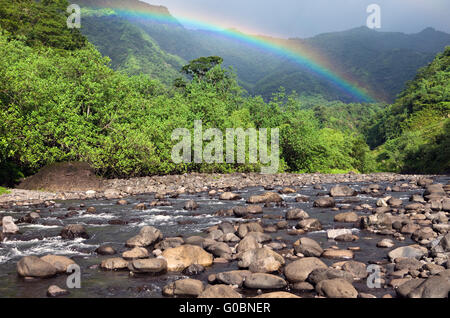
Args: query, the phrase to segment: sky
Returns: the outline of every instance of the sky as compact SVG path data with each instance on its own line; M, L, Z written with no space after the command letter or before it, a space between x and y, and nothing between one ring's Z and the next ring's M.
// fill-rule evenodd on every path
M261 34L285 38L294 37L304 38L327 32L342 31L365 25L369 14L366 10L370 4L378 4L381 10L381 26L380 31L391 31L409 33L417 33L428 27L432 27L438 30L450 33L450 0L142 0L154 5L162 5L167 7L173 16L188 19L196 20L225 28L235 28L241 31L253 34Z

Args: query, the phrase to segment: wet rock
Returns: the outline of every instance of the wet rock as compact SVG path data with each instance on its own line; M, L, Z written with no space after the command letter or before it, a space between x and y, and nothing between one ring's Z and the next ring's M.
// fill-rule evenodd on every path
M36 223L36 222L40 217L39 213L34 212L30 212L32 213L29 213L25 216L19 219L18 222L19 223L28 223L32 224Z
M269 234L267 234L259 232L252 232L254 231L250 232L244 237L254 237L258 243L262 243L269 242L273 239L272 238Z
M240 200L241 198L241 196L237 194L230 192L223 192L219 197L220 200Z
M131 250L126 251L122 253L122 257L127 260L140 259L149 257L149 253L147 249L140 247L136 247Z
M324 197L316 200L314 202L313 206L315 207L326 208L330 208L335 207L335 200L331 197Z
M203 282L193 279L181 279L183 280L178 280L167 285L163 289L163 295L168 296L180 296L193 297L197 297L204 291L204 287Z
M208 285L205 289L199 296L198 298L242 298L242 295L237 292L232 288L230 286L219 284L221 285Z
M167 271L168 265L166 260L162 258L153 258L151 259L135 259L129 262L128 267L129 270L136 273L147 273L158 274L163 273Z
M354 257L354 253L350 250L339 250L331 249L327 249L323 252L322 257L332 259L351 259Z
M389 258L393 261L397 258L414 258L419 259L423 256L428 253L427 249L418 245L409 245L411 246L406 246L397 248L393 250L388 253Z
M215 282L222 284L230 285L234 286L235 285L239 287L242 287L244 282L246 278L252 275L252 272L247 270L236 270L234 271L224 272L214 275L213 280Z
M99 247L94 251L98 254L101 255L112 255L116 254L116 250L112 247L109 245L103 245Z
M309 201L309 197L307 196L302 195L298 195L295 199L296 202L307 202Z
M232 252L231 248L225 243L221 242L217 242L217 243L211 245L206 248L206 250L214 255L214 256L219 257L228 258L231 256Z
M140 231L139 234L127 240L126 245L129 247L145 247L149 246L163 238L161 231L151 226L143 226Z
M367 268L365 264L364 263L351 260L344 263L342 267L342 270L351 274L355 280L359 280L364 279L368 276Z
M384 239L382 240L377 243L377 247L382 248L390 248L394 246L395 246L394 240L393 242L391 239Z
M19 227L15 224L13 218L10 216L6 216L2 218L2 232L5 234L15 234L19 231Z
M144 204L146 203L140 203L136 205L135 208L136 210L140 210L142 211L147 209L146 205Z
M249 250L255 249L260 247L260 245L254 236L246 236L245 238L241 240L237 247L237 251L238 253L245 252Z
M221 237L219 239L220 242L224 242L235 243L240 241L240 238L233 233L229 233L225 234Z
M302 298L298 296L287 292L279 291L281 292L274 292L262 294L255 297L253 298L262 298L279 299L298 298Z
M343 197L354 196L358 193L355 190L347 186L343 185L337 185L333 187L332 187L330 191L330 195L333 197Z
M318 231L322 229L322 226L318 219L317 219L309 218L311 219L306 219L299 222L296 226L297 229L301 229L305 231Z
M287 284L285 280L280 277L274 275L263 273L254 273L245 279L244 283L245 287L252 289L280 289L286 287Z
M199 208L199 205L193 200L189 200L189 201L185 203L184 208L186 210L195 210Z
M185 243L182 237L171 237L171 238L167 238L155 244L155 248L157 249L164 250L169 248L173 248L184 244Z
M320 282L316 285L316 291L320 294L318 295L324 296L330 298L357 298L358 294L357 290L353 286L352 284L347 281L343 279L337 278L338 279L324 280Z
M344 235L352 235L352 233L351 229L329 229L331 230L327 230L327 237L330 239L334 239L339 236Z
M233 212L236 217L244 217L248 215L249 213L246 207L242 206L238 206L233 208Z
M107 270L123 270L128 268L128 261L118 257L119 258L110 258L103 260L100 266L102 269Z
M422 241L423 240L430 240L434 239L437 235L433 230L431 227L424 227L417 230L413 233L411 238L415 241L418 242Z
M359 217L358 216L355 212L345 212L347 213L342 213L335 215L334 220L335 222L348 223L352 223L357 222Z
M58 274L59 273L66 273L69 266L72 265L76 264L73 260L69 258L64 256L52 255L48 255L41 257L41 261L42 260L50 264L56 268Z
M65 296L70 294L70 292L64 289L62 289L56 285L52 285L48 288L47 292L47 296L50 297L56 297Z
M286 229L288 226L289 225L287 221L280 221L276 223L276 227L279 229Z
M231 233L235 233L236 231L235 227L230 223L228 222L224 222L219 225L219 229L225 234Z
M285 268L285 275L288 281L292 283L303 282L307 279L309 275L313 270L321 268L327 268L327 265L317 258L313 257L308 257L293 262L289 264Z
M127 200L122 199L120 200L119 200L115 203L118 205L127 205L129 204Z
M51 277L57 274L57 269L51 264L35 256L24 256L17 264L17 271L19 276L26 277L46 278Z
M450 290L450 270L446 270L441 272L438 274L427 279L419 285L407 295L410 298L448 298Z
M83 225L79 224L72 224L65 227L64 227L60 234L60 236L64 239L71 239L80 238L89 239L90 237Z
M402 284L398 286L395 290L398 296L403 298L407 298L409 293L410 293L421 284L424 282L424 279L417 278L419 279L413 279L409 280Z
M250 271L255 272L260 272L264 273L273 272L278 270L286 263L283 257L269 248L258 248L256 249L248 250L241 255L238 264L239 268L249 268Z
M420 226L416 224L412 223L408 223L401 228L400 233L405 234L411 234L415 232L420 229Z
M307 282L301 282L297 283L296 282L293 286L292 284L292 289L298 291L302 291L309 292L314 290L315 289L313 285Z
M314 240L307 237L303 237L294 243L294 249L296 253L300 253L302 254L306 257L319 257L323 254L323 250L319 244L315 241Z
M280 190L279 191L280 194L292 194L296 192L296 190L292 188L286 187Z
M206 239L200 236L191 236L185 239L185 244L192 245L194 245L198 246L203 247L203 244L205 240Z
M198 246L190 245L184 245L177 247L168 249L163 252L162 256L167 260L168 266L168 271L180 272L191 265L196 264L201 265L205 267L211 266L213 262L213 258L212 254L208 253L202 248Z
M357 241L359 239L358 236L351 234L343 234L334 238L335 241L342 242L350 242Z
M401 207L403 203L404 202L400 199L392 197L393 198L390 198L387 202L389 206L394 207Z
M261 214L263 213L263 209L262 206L256 205L252 205L247 207L247 211L248 213L253 215L256 214Z
M286 212L286 220L301 220L308 219L309 217L308 212L307 214L304 210L297 208L293 209L291 209Z
M410 211L419 211L423 210L424 206L422 204L418 203L411 203L413 204L409 204L405 206L405 210Z
M328 280L337 278L341 278L351 283L353 282L353 278L352 274L349 273L342 270L331 268L319 268L314 270L309 274L309 275L307 279L308 282L314 285L316 285L320 282L324 280Z
M275 202L273 203L278 203L283 201L282 197L278 194L273 192L268 192L262 195L252 196L247 200L247 203L255 204L268 203Z
M396 258L395 261L396 265L395 266L395 270L397 271L402 270L406 270L411 271L420 269L424 266L423 265L421 262L414 258Z
M197 264L193 264L184 269L182 273L187 276L194 276L199 274L205 271L205 267L201 265Z

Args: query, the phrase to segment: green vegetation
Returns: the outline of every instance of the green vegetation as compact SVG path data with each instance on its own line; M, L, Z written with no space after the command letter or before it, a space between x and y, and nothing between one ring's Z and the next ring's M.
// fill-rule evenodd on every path
M280 129L281 171L298 172L370 172L378 170L407 171L447 171L449 157L449 48L430 65L420 72L417 77L400 96L395 104L389 107L378 104L345 104L341 102L329 102L322 97L300 96L280 90L267 100L260 96L249 96L240 85L232 69L224 68L222 58L214 55L195 59L178 70L176 84L167 84L175 75L170 72L165 84L147 75L133 75L111 69L110 59L104 56L75 30L66 31L66 1L1 1L3 14L0 23L0 184L13 185L18 179L54 162L71 161L87 162L101 175L109 177L124 177L182 173L194 171L207 172L259 171L260 165L174 163L171 159L172 148L177 142L170 139L175 128L193 129L195 119L202 119L204 128L276 128ZM33 28L7 17L15 17L26 11L34 13ZM126 59L128 54L119 47L118 53ZM62 37L61 42L53 39Z
M11 192L5 188L1 187L0 188L0 195L7 194Z
M380 167L392 171L437 173L450 171L450 47L447 47L444 52L438 55L430 65L420 70L414 80L409 83L407 88L399 97L396 102L385 111L380 121L371 127L369 134L369 142L376 146L382 144L377 150Z

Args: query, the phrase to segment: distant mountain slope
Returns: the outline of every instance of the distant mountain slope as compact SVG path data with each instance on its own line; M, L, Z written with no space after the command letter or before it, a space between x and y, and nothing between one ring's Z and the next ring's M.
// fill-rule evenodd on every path
M111 57L115 68L131 70L131 74L142 71L168 82L167 78L173 78L179 63L197 58L201 56L216 55L223 57L225 66L233 66L241 83L251 94L260 95L267 99L282 86L289 92L293 91L305 95L321 95L329 100L340 100L351 103L354 98L323 79L278 55L216 33L203 30L187 30L173 18L167 8L148 4L135 0L82 0L77 2L85 6L111 6L126 9L137 9L141 12L156 13L166 15L172 20L170 24L162 24L138 16L110 17L123 26L125 18L129 24L120 29L109 20L107 28L103 26L105 21L100 18L90 17L82 32L96 45L102 53ZM308 39L276 39L290 46L305 45L317 51L328 60L343 74L353 79L362 87L369 89L381 101L392 102L405 87L405 83L414 78L417 69L432 61L435 55L450 43L450 34L428 28L418 34L407 34L396 32L380 32L361 27L346 31L322 34ZM131 61L123 57L129 46L132 54ZM143 49L141 44L144 32L149 37L145 40L148 44ZM152 67L151 63L156 63L159 67ZM135 29L131 33L131 24ZM114 32L114 36L107 35ZM117 39L121 40L118 46ZM182 58L177 60L175 56Z
M154 40L142 29L126 20L114 15L106 15L102 16L89 16L83 18L82 29L83 34L93 43L102 54L111 58L111 66L117 70L124 71L128 74L133 75L137 75L141 73L150 75L152 78L156 78L166 84L172 84L174 79L180 76L179 71L186 61L177 56L164 52Z

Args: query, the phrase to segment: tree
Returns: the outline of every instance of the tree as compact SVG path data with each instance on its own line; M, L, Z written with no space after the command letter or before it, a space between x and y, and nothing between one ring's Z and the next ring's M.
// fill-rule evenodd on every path
M187 75L193 77L197 77L201 79L212 69L216 66L222 64L223 60L221 57L215 56L210 56L208 57L201 57L197 59L193 60L188 64L183 67L181 71Z

